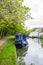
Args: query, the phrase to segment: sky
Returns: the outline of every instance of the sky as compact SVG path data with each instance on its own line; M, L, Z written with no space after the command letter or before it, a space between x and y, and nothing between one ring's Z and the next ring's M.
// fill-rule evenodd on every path
M25 22L25 27L28 29L30 29L34 27L43 27L43 0L24 0L24 5L25 5L31 8L30 12L32 17L33 17L33 19L29 19L26 21Z

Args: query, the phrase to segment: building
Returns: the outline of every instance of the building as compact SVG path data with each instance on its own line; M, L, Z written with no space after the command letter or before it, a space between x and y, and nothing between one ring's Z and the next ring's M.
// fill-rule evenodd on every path
M38 28L35 32L31 32L29 36L32 37L40 37L41 34L43 34L43 28Z

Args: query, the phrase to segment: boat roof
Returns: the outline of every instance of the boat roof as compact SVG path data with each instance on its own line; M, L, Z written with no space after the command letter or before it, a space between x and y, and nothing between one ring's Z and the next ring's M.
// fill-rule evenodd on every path
M25 35L27 34L23 34L19 32L15 34L18 35Z
M22 33L16 33L16 35L22 35Z

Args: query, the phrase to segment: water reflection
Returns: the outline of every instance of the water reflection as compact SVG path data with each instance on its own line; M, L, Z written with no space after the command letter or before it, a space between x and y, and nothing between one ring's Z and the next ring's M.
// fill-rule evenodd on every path
M21 48L18 49L17 47L17 53L18 61L19 65L25 65L24 57L25 57L27 53L28 47L24 47L24 48L19 49Z
M28 39L28 44L29 42L28 48L17 49L17 52L19 65L43 65L43 49L41 45L43 43L39 40L41 39Z
M43 39L40 39L41 43L41 47L43 48Z

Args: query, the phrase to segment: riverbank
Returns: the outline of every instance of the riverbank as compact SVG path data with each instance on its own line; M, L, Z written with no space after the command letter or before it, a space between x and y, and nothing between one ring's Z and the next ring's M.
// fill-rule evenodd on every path
M43 39L43 34L41 34L40 37L41 38Z
M17 65L17 60L16 49L14 43L15 42L11 39L9 40L8 40L4 46L0 48L0 65Z

